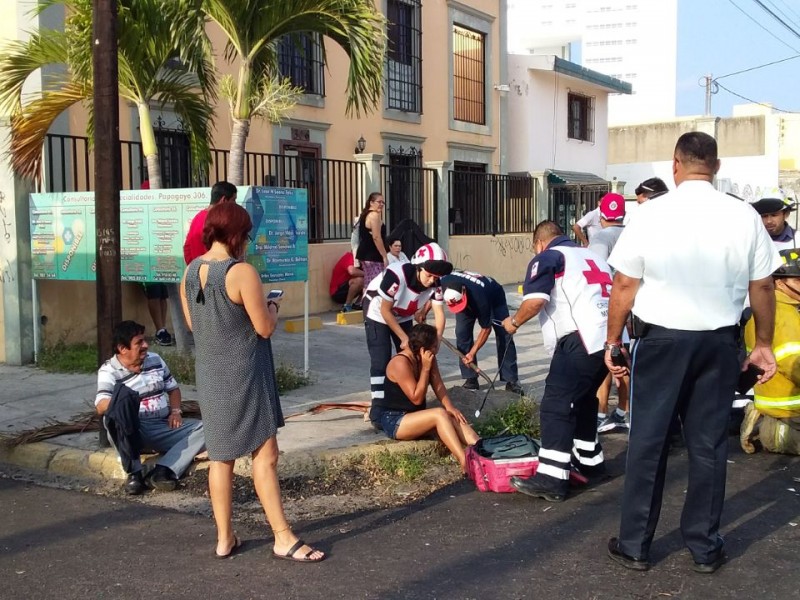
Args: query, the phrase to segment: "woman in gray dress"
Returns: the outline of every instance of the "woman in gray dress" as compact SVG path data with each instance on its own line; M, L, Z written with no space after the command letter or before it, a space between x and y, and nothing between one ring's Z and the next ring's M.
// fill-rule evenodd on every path
M277 324L278 302L265 299L259 275L253 266L242 260L252 226L248 212L236 203L221 203L208 210L203 236L208 251L188 264L181 285L181 301L188 325L193 330L196 348L196 378L209 458L209 488L218 537L215 553L220 559L230 556L242 546L232 528L232 502L234 459L251 454L254 486L275 536L274 557L303 562L317 562L325 559L325 554L306 545L294 534L285 518L277 473L278 448L276 436L277 428L284 425L277 389L270 338Z

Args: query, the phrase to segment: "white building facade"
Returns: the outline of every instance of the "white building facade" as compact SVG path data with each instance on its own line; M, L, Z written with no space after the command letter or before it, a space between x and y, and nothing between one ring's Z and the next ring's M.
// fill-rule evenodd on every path
M608 120L610 125L616 125L672 119L676 111L677 51L677 0L509 0L509 18L508 33L510 53L555 54L588 68L632 84L633 94L615 94L609 100Z

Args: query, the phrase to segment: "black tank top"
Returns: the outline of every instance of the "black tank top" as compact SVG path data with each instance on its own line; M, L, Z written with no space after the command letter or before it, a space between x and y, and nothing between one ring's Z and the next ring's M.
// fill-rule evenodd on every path
M373 398L372 405L382 411L390 410L392 411L413 412L426 409L426 400L420 405L415 405L406 395L400 386L395 382L386 377L384 383L384 398ZM412 361L406 355L400 355L410 362Z
M359 221L359 245L355 255L358 260L373 262L383 262L383 258L377 247L370 231L365 225L366 215ZM385 245L386 235L386 227L383 223L381 226L381 238Z

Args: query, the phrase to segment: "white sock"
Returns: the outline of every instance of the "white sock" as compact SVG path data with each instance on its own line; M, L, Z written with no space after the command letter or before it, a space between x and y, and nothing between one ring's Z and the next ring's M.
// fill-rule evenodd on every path
M624 417L626 413L626 411L624 411L618 408L616 408L615 411L618 417Z
M598 411L597 416L600 419L604 419L608 416L605 413L599 412Z

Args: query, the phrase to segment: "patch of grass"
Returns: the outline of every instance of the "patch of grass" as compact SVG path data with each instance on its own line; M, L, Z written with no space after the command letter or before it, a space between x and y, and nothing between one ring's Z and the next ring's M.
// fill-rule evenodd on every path
M89 374L97 372L97 346L93 344L67 344L62 341L43 348L38 357L37 366L49 372L66 373L85 373ZM185 385L196 385L195 372L195 361L193 353L166 347L151 347L151 351L161 355L178 382ZM310 380L302 371L290 365L280 364L276 369L276 376L279 392L284 392L300 388L309 384Z
M383 451L370 457L378 469L390 477L398 479L405 482L412 482L417 480L422 477L428 468L432 457L437 463L440 462L439 457L424 456L418 453L396 452Z
M507 434L526 434L534 438L538 438L540 433L538 406L533 400L526 397L521 397L501 409L495 409L488 413L485 418L475 424L475 430L482 437L488 437Z
M277 385L280 393L300 388L309 385L311 379L300 370L291 365L282 363L276 367L276 373Z
M61 341L51 346L42 349L37 358L37 366L49 372L66 373L95 373L97 369L97 346L92 344L66 344Z

